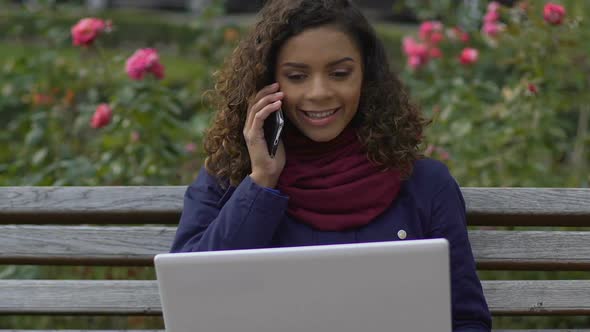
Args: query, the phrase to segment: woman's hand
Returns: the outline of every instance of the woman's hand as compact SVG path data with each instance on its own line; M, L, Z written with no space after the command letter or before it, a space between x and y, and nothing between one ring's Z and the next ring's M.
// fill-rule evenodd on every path
M282 141L280 142L275 157L271 158L268 152L268 148L265 140L263 126L265 119L267 119L271 113L278 111L281 107L284 94L280 92L278 82L261 89L251 101L248 108L246 121L243 132L250 157L252 173L249 175L255 183L263 187L274 188L285 165L285 150Z

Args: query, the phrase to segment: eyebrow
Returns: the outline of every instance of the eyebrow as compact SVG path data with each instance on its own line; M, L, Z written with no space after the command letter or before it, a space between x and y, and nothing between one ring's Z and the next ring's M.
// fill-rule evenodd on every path
M327 67L331 67L344 62L349 61L355 62L354 58L349 57L345 57L338 60L333 61L327 64ZM287 62L282 64L282 66L285 66L299 68L308 68L309 66L305 64L301 63L289 62Z

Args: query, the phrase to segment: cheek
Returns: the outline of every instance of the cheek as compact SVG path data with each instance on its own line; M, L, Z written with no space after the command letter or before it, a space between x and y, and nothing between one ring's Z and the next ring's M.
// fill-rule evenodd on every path
M290 108L294 108L300 98L301 94L302 94L300 90L286 83L282 84L279 81L280 87L280 92L281 90L284 94L283 101L282 99L283 108L286 109Z
M361 85L353 84L351 84L347 86L342 90L341 91L341 96L345 99L347 103L358 103L359 100L361 95Z
M289 89L281 89L285 94L283 99L282 102L282 107L283 112L285 112L288 118L292 118L292 114L296 113L297 98L293 91L289 91Z

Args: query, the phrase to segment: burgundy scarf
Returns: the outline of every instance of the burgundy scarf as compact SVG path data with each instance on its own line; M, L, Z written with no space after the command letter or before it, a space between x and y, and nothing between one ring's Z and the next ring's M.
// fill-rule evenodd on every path
M298 221L323 231L337 231L366 225L386 210L398 195L401 183L399 171L382 171L367 159L366 154L356 135L356 131L350 125L337 137L331 141L318 143L308 138L297 129L287 125L283 141L287 152L286 164L279 179L277 189L289 196L288 214Z

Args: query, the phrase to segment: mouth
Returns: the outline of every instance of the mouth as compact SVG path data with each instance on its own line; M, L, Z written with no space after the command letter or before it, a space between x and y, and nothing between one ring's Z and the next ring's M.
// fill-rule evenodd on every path
M299 109L299 112L304 115L301 118L305 124L315 127L323 127L327 126L333 122L337 120L339 114L343 107L338 107L338 108L323 110L317 110L312 111L308 110L303 110Z
M333 115L338 111L341 109L339 107L334 109L315 111L310 111L300 110L307 118L314 119L324 119L328 118Z

